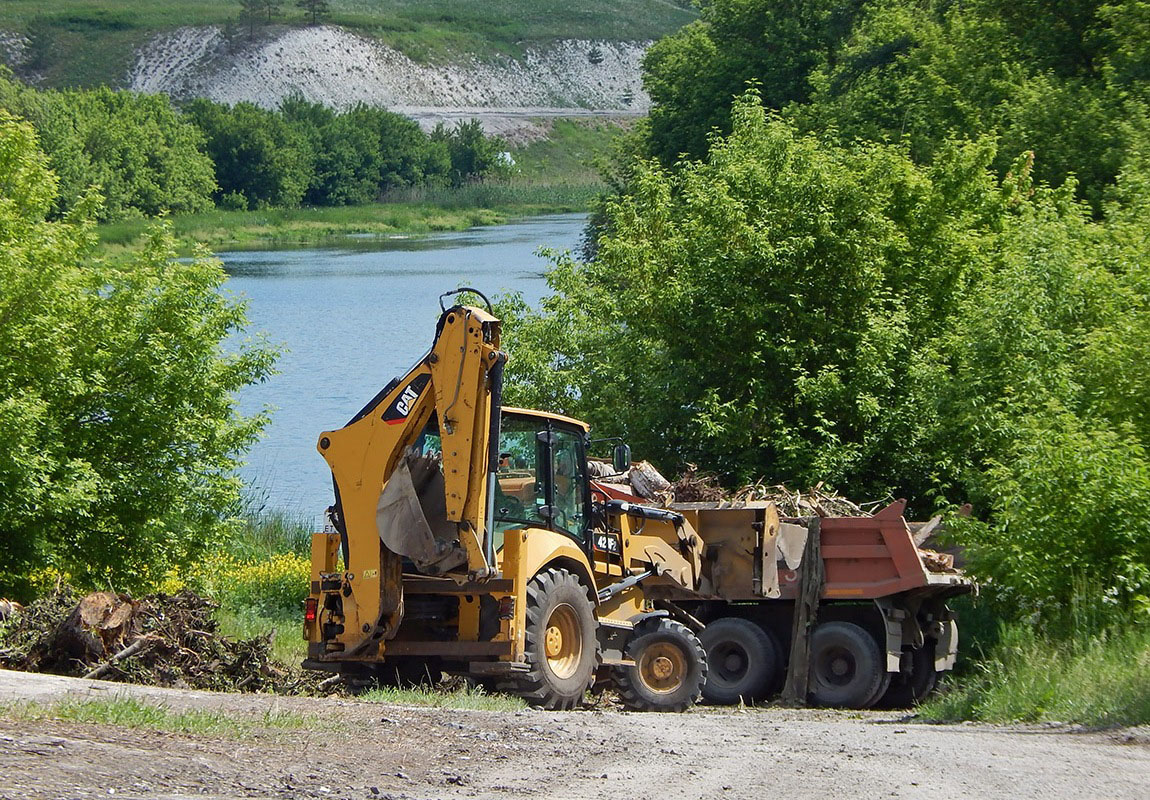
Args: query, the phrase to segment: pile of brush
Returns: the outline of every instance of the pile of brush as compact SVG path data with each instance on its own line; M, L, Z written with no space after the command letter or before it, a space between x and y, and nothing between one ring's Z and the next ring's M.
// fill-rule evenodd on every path
M189 591L173 595L156 593L138 599L112 592L96 592L82 596L69 586L61 586L11 617L0 633L0 665L4 668L160 686L229 691L263 691L298 694L314 693L321 677L276 662L271 656L271 635L236 640L221 635L212 613L217 605Z

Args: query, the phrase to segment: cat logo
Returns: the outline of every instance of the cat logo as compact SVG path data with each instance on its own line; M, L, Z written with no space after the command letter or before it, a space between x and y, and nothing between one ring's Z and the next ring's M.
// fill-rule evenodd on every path
M398 397L388 408L381 417L387 424L392 425L404 422L411 413L417 401L430 381L430 375L424 374L418 376L403 388Z
M417 399L418 395L409 384L403 392L396 405L397 411L405 417L409 415L411 404Z

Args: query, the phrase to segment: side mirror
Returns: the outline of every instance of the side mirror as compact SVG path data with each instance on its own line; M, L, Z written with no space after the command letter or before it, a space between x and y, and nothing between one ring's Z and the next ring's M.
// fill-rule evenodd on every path
M628 444L622 443L614 447L613 460L613 468L616 473L621 473L626 471L630 468L632 461L631 450Z

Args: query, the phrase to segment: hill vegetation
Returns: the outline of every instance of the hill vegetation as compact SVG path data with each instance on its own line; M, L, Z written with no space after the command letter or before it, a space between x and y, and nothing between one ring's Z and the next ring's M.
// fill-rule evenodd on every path
M358 0L329 0L325 21L376 37L417 60L448 59L461 54L488 55L498 53L517 55L526 46L567 38L644 41L672 32L697 16L687 0L578 0L569 3L552 0L473 2L462 0L397 0L385 4ZM308 14L294 2L280 3L269 19L244 20L241 0L199 0L193 4L158 0L144 2L69 0L46 5L29 0L8 0L0 5L0 30L26 35L30 42L22 69L41 75L49 86L118 85L129 68L134 50L158 33L189 25L227 25L237 35L260 35L264 26L310 25Z

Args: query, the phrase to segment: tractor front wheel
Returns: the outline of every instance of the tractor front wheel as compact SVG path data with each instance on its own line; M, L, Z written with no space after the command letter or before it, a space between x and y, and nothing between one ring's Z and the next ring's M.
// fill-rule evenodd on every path
M625 650L627 658L634 661L635 666L615 668L614 677L623 703L628 709L646 711L682 711L699 701L707 675L706 653L698 639L689 628L678 622L662 617L644 621L637 626Z

